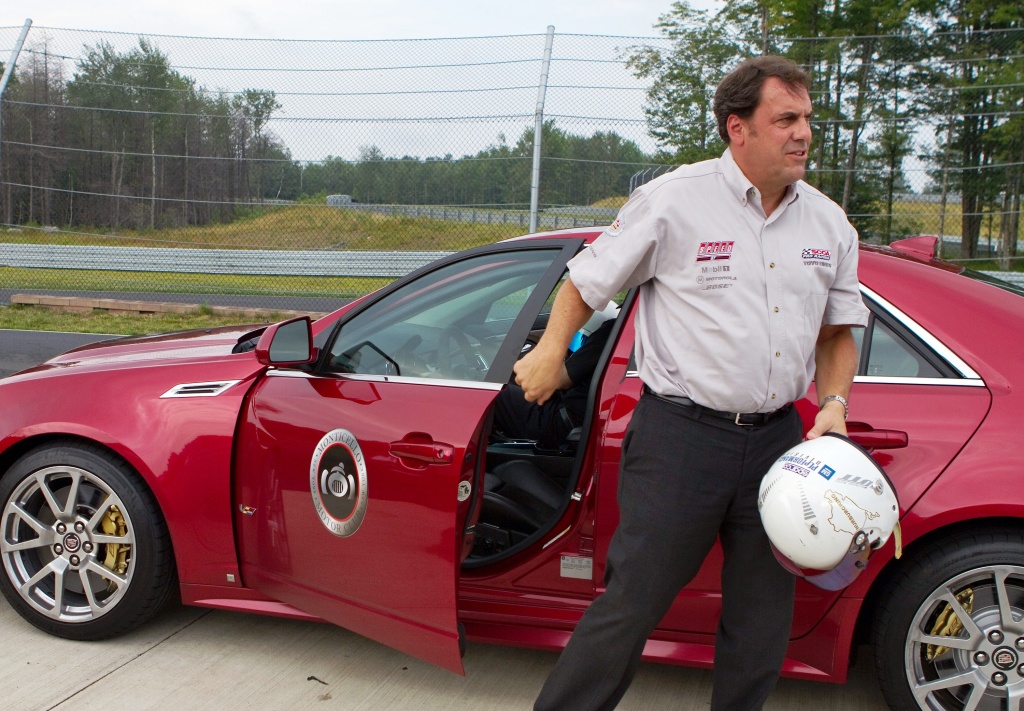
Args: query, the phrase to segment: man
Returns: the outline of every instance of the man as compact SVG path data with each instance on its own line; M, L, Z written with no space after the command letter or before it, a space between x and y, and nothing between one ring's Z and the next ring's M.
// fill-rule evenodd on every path
M794 578L775 561L756 509L759 482L774 460L802 438L801 421L792 405L815 379L820 408L808 438L830 431L845 434L846 405L858 356L850 328L868 323L857 280L857 235L839 207L803 181L811 138L809 80L803 71L787 59L765 56L745 61L724 79L716 92L714 108L720 134L729 146L721 158L680 168L636 190L611 227L570 262L570 276L558 293L544 338L514 369L527 398L543 404L557 387L561 357L572 334L597 306L624 288L640 286L636 350L638 370L645 387L624 440L619 488L620 522L609 548L604 591L585 613L537 700L535 709L614 709L630 684L647 639L682 588L693 578L717 537L723 546L722 605L715 646L712 711L760 709L779 677L791 625Z
M543 450L557 450L574 428L582 425L592 377L616 319L608 318L562 363L557 390L542 404L526 400L522 389L515 385L509 385L500 393L495 405L495 429L504 436L513 439L536 440L537 447Z

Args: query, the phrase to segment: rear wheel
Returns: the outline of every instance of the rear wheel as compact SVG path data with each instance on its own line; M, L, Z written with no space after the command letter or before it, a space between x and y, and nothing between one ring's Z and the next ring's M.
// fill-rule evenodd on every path
M30 452L15 463L0 482L0 499L2 503L0 549L4 573L0 578L1 591L23 618L37 627L56 636L81 640L101 639L128 631L148 619L164 604L176 585L169 535L155 501L139 476L128 465L97 446L65 442L50 444Z
M881 688L890 706L897 711L995 711L1020 709L1024 696L1024 535L1015 530L1003 529L956 536L936 543L913 558L881 602L874 629L875 660Z

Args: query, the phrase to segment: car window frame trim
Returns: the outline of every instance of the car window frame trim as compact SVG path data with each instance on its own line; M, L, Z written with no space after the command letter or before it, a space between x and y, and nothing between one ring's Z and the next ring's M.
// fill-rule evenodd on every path
M953 369L959 378L924 378L873 376L857 376L854 382L883 382L920 383L924 381L940 380L942 384L953 384L973 386L985 386L982 377L947 346L903 311L868 287L861 284L860 288L862 295L865 295Z
M883 376L855 375L854 383L916 385L932 385L967 387L986 387L981 376L947 346L912 318L889 301L862 283L859 291L883 311L954 371L956 377L934 378L923 378L900 376ZM638 370L628 370L625 378L639 378ZM872 314L876 319L878 314Z
M488 374L484 381L466 381L446 379L431 379L434 383L497 382L495 365L500 363L509 374L519 352L509 353L504 362L502 356L505 345L513 335L521 332L522 340L526 339L532 319L527 319L523 314L532 308L538 312L565 270L567 262L582 248L586 241L583 237L568 236L556 239L530 239L518 238L481 246L453 253L421 267L379 289L356 308L344 314L332 327L317 361L307 370L320 375L338 374L327 367L331 349L346 324L390 294L425 275L454 263L474 258L483 255L522 251L554 251L555 255L518 314L488 370ZM539 293L545 287L549 288L542 297ZM345 374L350 375L373 375L369 374ZM405 376L383 376L389 378Z

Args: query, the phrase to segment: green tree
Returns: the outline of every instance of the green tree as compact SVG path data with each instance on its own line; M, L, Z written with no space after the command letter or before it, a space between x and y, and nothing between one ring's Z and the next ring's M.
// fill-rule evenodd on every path
M1024 10L1019 3L1005 0L947 0L916 7L916 18L922 26L934 28L927 39L930 52L928 83L935 89L922 99L922 104L935 113L948 117L939 130L942 184L960 194L962 256L977 257L979 240L987 214L1004 213L1008 219L1000 219L1007 254L1015 252L1016 244L1014 222L1019 220L1021 135L1019 112L1024 94L1024 66L1019 58L1024 48Z
M157 227L157 203L162 177L159 157L170 144L180 118L176 113L181 97L195 93L195 82L172 69L169 58L144 39L140 39L138 47L119 55L109 43L103 42L87 52L78 64L78 70L67 88L69 103L102 111L95 120L100 124L101 139L110 155L110 174L108 188L115 201L113 223L115 227L120 223L122 201L117 198L126 192L126 175L136 191L143 186L147 187L149 206L144 219L139 200L132 201L132 218L137 227L143 218L150 228ZM148 161L141 157L148 153Z
M737 38L725 14L720 13L713 16L707 11L693 8L686 0L678 0L654 27L672 43L668 50L652 46L633 47L627 58L627 65L637 77L651 81L644 110L650 132L662 147L674 150L676 162L695 162L718 154L725 148L720 141L712 108L714 90L727 71L740 59L751 54L754 49L741 38Z

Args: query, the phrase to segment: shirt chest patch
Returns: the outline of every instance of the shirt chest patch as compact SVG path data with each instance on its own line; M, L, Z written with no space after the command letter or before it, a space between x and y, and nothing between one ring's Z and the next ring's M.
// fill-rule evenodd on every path
M801 258L805 266L812 267L821 267L831 269L833 266L831 258L832 256L830 250L818 248L803 248L801 252Z
M722 261L731 259L735 241L712 241L710 242L701 242L698 248L696 259L697 263L713 261Z
M697 271L696 280L698 291L706 294L718 292L724 289L728 289L735 285L737 278L730 263L733 253L734 241L715 241L700 243L695 261Z

